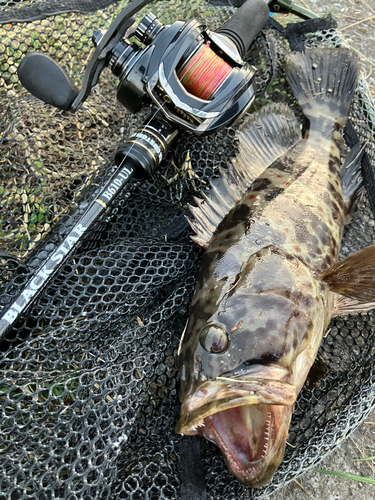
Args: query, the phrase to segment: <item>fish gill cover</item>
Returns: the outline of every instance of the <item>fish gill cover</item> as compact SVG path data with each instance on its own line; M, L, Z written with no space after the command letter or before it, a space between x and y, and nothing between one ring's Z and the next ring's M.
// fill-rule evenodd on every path
M180 453L180 437L173 432L179 414L178 377L175 360L202 253L190 239L191 230L184 221L188 206L236 153L235 129L229 128L203 139L184 133L158 171L144 184L132 184L114 204L104 220L97 224L31 309L17 323L0 348L0 498L98 498L181 498L180 475L186 455ZM16 68L28 50L47 52L68 71L79 87L92 50L91 36L97 28L106 28L127 2L93 1L40 2L32 0L23 2L5 1L0 3L0 208L0 306L3 312L22 287L70 229L101 184L113 171L113 157L118 146L146 116L131 116L116 101L116 80L107 70L85 104L74 115L43 104L23 90L17 78ZM298 398L292 420L285 458L269 485L257 491L246 488L229 474L218 449L207 441L200 444L208 498L262 498L316 464L363 420L374 405L374 313L333 319L320 351L328 369L325 378L305 386ZM273 23L254 43L249 59L259 69L257 109L270 102L288 102L297 116L301 115L284 79L284 58L290 48L285 32ZM370 196L364 196L352 221L345 229L341 253L341 259L374 242L374 220L370 206L374 206L373 171L375 167L375 150L371 140L366 146L365 169ZM155 1L136 17L139 21L150 10L166 24L178 19L200 18L213 28L222 24L234 9L210 5L200 0L187 1ZM371 138L375 131L374 105L365 82L360 81L349 118L360 142ZM339 33L328 20L322 25L313 27L300 37L307 47L332 47L342 45ZM343 154L349 150L343 141ZM191 163L185 161L189 152Z

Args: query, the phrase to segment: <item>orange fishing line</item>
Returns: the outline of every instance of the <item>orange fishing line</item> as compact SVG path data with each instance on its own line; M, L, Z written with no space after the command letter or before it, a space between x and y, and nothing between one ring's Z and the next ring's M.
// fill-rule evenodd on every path
M211 50L208 42L199 48L182 68L179 72L178 76L182 84L189 93L204 100L208 100L229 74L233 68Z

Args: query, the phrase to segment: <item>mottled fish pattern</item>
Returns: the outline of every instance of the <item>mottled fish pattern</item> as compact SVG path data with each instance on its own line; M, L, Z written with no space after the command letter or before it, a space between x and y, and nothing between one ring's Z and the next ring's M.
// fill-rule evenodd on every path
M178 358L181 380L181 417L176 429L178 433L199 434L219 445L230 469L243 483L259 487L267 482L282 459L293 405L314 361L321 341L331 317L340 312L334 299L340 294L350 298L340 310L351 312L370 309L374 304L358 306L356 286L342 285L359 270L356 262L336 267L344 225L352 208L353 200L361 191L355 175L341 176L340 148L340 130L346 122L360 67L358 57L347 48L289 54L286 64L287 79L309 123L305 136L301 140L299 123L286 106L270 106L251 119L240 133L240 153L229 172L222 171L222 178L192 211L196 219L190 223L196 233L195 241L205 248L187 327L181 339ZM374 281L369 271L361 286L370 284L369 300L374 300ZM346 166L353 173L359 169L359 156ZM373 270L374 251L372 247L365 255Z

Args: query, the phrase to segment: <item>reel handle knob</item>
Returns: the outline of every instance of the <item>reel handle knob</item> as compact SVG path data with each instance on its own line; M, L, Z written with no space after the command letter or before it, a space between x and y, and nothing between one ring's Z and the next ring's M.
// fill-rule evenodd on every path
M269 17L269 10L265 0L247 0L228 21L221 26L216 32L224 35L232 41L236 46L242 59L244 59L251 44L256 37L265 26L267 24Z
M22 85L32 94L46 103L54 106L62 110L68 110L79 93L78 89L71 78L65 72L52 58L42 53L28 53L21 62L17 72Z

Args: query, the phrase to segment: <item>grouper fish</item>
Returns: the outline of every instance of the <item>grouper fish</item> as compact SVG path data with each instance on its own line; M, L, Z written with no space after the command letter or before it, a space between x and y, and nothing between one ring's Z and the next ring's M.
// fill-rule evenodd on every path
M246 122L239 134L239 152L229 169L221 171L221 179L212 183L211 188L192 210L195 219L190 222L196 234L193 239L205 249L191 306L187 326L182 336L178 352L181 410L175 432L187 435L200 435L219 447L231 472L246 486L261 487L268 482L283 458L293 406L313 364L330 320L335 315L363 312L375 307L375 246L370 246L337 264L343 229L362 190L360 175L360 146L341 168L339 145L341 139L340 130L346 123L360 68L358 57L347 48L290 53L286 59L286 78L307 120L305 136L301 139L301 125L286 105L267 107Z

